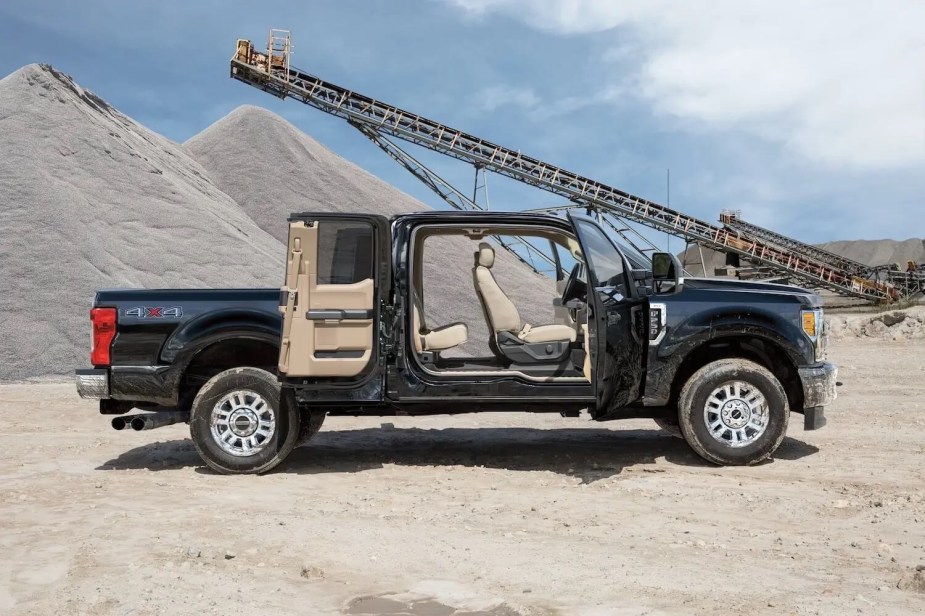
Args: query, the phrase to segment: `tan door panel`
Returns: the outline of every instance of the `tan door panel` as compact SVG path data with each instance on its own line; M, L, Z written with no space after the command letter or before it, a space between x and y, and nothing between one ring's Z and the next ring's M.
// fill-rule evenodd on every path
M284 323L279 365L280 373L290 377L345 377L359 375L369 364L372 355L374 327L372 319L336 318L337 311L361 310L370 312L374 309L375 286L371 278L348 284L318 284L317 258L319 222L307 226L301 222L290 223L286 280L286 285L282 289L287 296L287 304L282 308ZM309 311L331 311L331 318L309 318Z
M306 318L306 314L309 300L309 274L316 274L315 257L317 253L317 223L307 227L304 222L290 223L288 243L285 286L281 289L287 296L287 304L281 308L284 320L280 352L279 373L295 376L303 376L309 374L303 358L313 355L314 339L314 323Z
M371 350L369 343L372 332L372 320L352 320L350 321L318 321L315 325L315 351L344 351Z
M317 277L313 275L311 280L315 283L312 287L309 309L373 309L374 283L372 279L367 279L351 284L316 284Z

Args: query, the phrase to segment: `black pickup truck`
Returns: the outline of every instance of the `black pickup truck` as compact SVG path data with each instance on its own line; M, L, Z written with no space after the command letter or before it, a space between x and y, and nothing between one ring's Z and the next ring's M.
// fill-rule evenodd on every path
M100 413L114 415L113 427L141 430L188 421L193 441L207 465L223 473L267 472L319 429L325 416L448 414L481 411L557 412L570 417L585 409L595 421L647 416L684 439L704 459L719 464L752 464L771 456L785 435L790 411L804 415L805 430L825 425L824 408L835 400L837 367L824 361L826 339L820 297L793 286L724 280L685 278L675 256L657 252L649 260L617 244L592 219L512 213L430 212L386 218L370 215L298 214L291 217L285 284L281 290L114 290L97 292L91 313L93 326L92 369L77 370L77 389L82 397L100 399ZM466 239L471 246L472 293L478 298L489 337L484 357L449 352L467 342L470 323L425 324L423 270L430 256L427 239L443 236ZM549 246L556 270L556 322L527 325L494 276L495 248L510 236ZM133 407L147 412L125 417Z

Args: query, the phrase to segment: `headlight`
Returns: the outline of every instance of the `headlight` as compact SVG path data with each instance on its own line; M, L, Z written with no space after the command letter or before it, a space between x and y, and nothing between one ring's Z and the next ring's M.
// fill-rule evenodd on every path
M817 315L815 311L804 311L802 313L802 326L805 333L811 338L815 338L817 335Z
M809 338L813 341L816 361L821 360L824 354L824 347L825 337L823 311L821 308L810 310L805 310L801 311L801 322L803 330Z

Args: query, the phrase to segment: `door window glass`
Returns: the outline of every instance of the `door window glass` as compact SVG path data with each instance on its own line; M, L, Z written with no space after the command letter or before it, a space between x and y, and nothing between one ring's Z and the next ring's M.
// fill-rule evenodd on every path
M598 285L621 289L625 288L624 264L622 256L600 227L588 221L577 219L575 221L582 243L582 247L587 253L585 257L596 278Z
M319 227L318 242L318 284L350 284L373 278L374 254L373 229L368 223L354 221L322 222Z

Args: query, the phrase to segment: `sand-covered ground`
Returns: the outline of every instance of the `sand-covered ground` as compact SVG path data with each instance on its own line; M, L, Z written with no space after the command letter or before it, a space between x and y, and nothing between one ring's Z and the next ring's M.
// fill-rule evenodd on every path
M5 405L0 432L0 614L353 614L366 613L531 615L536 614L922 614L925 606L925 571L915 578L915 567L925 563L925 367L922 342L848 338L834 341L830 356L841 364L842 389L824 430L806 433L797 415L775 460L754 468L718 468L702 463L682 442L660 432L646 419L600 425L579 419L521 414L422 418L329 419L322 433L278 471L263 477L225 477L212 474L198 461L184 424L142 433L112 431L90 402L78 400L70 384L12 384L0 386Z

